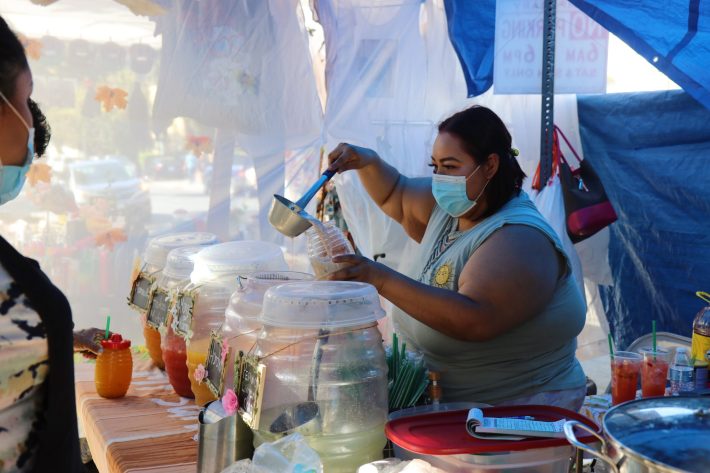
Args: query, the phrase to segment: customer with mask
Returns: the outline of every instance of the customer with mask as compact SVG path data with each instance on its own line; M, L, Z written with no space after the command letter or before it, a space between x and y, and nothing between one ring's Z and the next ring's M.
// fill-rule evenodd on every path
M22 256L0 235L0 472L54 472L71 473L85 471L80 459L75 401L73 353L75 349L91 356L98 352L97 329L88 329L74 333L70 308L67 300L41 270L36 262ZM50 135L49 127L37 104L30 99L32 91L32 77L22 45L0 16L0 204L4 204L19 195L34 157L44 154Z
M343 143L329 154L330 169L342 172L355 169L369 195L386 214L402 225L408 236L420 244L415 255L403 262L403 274L356 255L339 256L336 261L351 264L330 278L368 282L396 306L393 316L394 328L410 346L420 349L430 370L440 372L444 401L473 401L494 404L546 404L578 410L585 395L585 375L575 356L576 337L584 327L586 308L581 294L573 279L570 262L557 235L520 187L525 176L515 157L510 134L499 117L486 107L474 106L441 122L431 155L432 178L407 178L380 159L374 151Z

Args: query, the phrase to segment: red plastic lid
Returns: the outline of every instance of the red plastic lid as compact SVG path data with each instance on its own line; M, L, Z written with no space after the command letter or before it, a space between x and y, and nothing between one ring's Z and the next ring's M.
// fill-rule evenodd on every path
M120 334L113 333L109 340L104 339L100 341L103 348L108 349L114 349L116 350L121 349L125 349L129 348L131 344L131 340L124 340Z
M396 419L386 423L385 431L387 438L397 445L409 451L421 454L432 455L477 454L500 452L520 451L569 445L566 439L554 438L532 438L516 441L488 439L478 439L468 434L465 427L468 410L435 412ZM531 405L527 406L507 406L483 408L484 416L491 417L522 416L533 416L536 420L553 421L564 419L580 421L600 433L599 427L591 420L572 411L550 406ZM590 434L580 435L583 431L577 429L578 439L584 443L592 443L598 440Z

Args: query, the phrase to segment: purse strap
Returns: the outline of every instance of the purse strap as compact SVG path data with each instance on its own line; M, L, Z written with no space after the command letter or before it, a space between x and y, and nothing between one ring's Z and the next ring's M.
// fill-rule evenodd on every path
M553 148L552 171L550 177L551 180L559 171L558 169L560 162L564 162L571 169L568 162L561 149L559 141L559 136L561 136L566 144L569 148L576 159L578 163L578 167L582 164L582 160L568 139L562 131L557 125L554 125L553 132ZM532 188L536 190L540 190L540 164L539 162L533 178ZM573 174L577 172L573 170Z
M554 125L554 135L557 140L557 134L562 137L566 144L572 152L579 164L581 164L582 160L579 156L574 147L573 147L568 139L562 131L557 125ZM569 165L566 160L560 149L559 152L561 158L565 163ZM559 150L559 140L557 144Z

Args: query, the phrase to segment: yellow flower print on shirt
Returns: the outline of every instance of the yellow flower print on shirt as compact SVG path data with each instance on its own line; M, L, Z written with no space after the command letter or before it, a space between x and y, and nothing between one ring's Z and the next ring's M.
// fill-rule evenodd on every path
M451 288L451 284L453 281L454 276L453 271L453 265L449 262L445 262L436 269L433 273L431 284L437 287L444 288Z

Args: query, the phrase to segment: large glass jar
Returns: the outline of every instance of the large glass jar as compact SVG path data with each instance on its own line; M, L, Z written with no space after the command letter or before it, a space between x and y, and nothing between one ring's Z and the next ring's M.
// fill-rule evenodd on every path
M264 326L259 334L254 354L265 367L263 393L258 422L254 430L255 446L292 432L300 432L321 457L325 473L354 472L360 465L381 458L386 441L384 430L388 410L387 389L387 366L380 333L377 328L377 320L384 316L375 287L368 284L336 281L311 281L284 284L267 289L260 319Z
M165 235L153 238L149 241L143 254L140 275L151 278L155 282L159 277L165 266L169 252L174 249L187 246L207 246L218 242L216 235L202 232L190 232ZM164 369L164 362L162 356L160 335L158 328L146 323L147 314L142 310L142 324L146 347L152 360L160 369ZM155 289L155 283L151 288L151 294Z
M225 364L225 388L234 388L234 363L238 358L239 352L248 353L255 347L258 335L263 325L258 318L261 313L264 295L268 289L274 286L295 281L309 281L313 279L312 275L304 273L286 271L260 272L251 274L239 279L238 288L232 295L225 313L225 320L221 332L223 339L230 348Z
M193 315L189 333L186 339L187 345L187 368L193 394L197 405L203 405L217 398L200 375L204 370L212 332L220 329L225 319L225 313L231 294L238 288L238 277L254 272L263 271L284 271L288 270L281 248L273 243L254 241L235 241L216 245L201 251L196 255L190 284L185 288L185 292L194 295ZM197 368L198 378L194 377Z
M184 337L176 334L173 327L172 315L166 325L159 330L161 339L160 345L166 373L171 384L178 395L190 398L195 397L191 389L187 371L186 356L186 346ZM179 294L190 281L190 275L193 269L195 255L205 247L192 247L176 248L168 254L166 265L157 281L158 288L169 293L173 305Z

